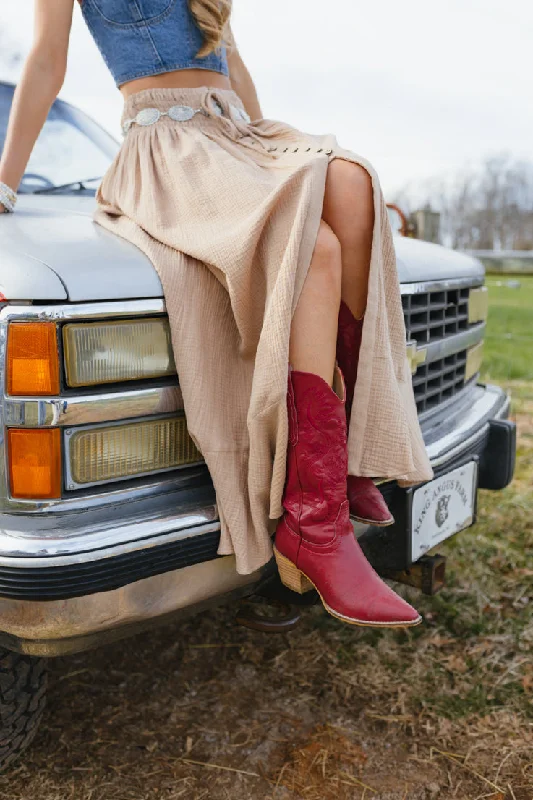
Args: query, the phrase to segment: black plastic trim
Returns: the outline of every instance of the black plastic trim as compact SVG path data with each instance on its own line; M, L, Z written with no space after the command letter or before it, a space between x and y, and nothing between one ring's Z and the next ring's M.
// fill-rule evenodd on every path
M116 589L139 580L217 558L220 531L213 531L159 546L105 559L59 567L25 568L0 566L0 597L38 601L65 599Z
M516 450L516 424L508 420L491 420L488 435L480 462L479 487L492 490L499 490L505 488L512 480L515 468Z

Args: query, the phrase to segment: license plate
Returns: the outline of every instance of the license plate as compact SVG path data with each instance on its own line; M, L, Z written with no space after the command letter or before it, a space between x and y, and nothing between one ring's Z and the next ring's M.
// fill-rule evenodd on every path
M478 461L471 461L464 465L431 481L413 492L411 511L411 561L415 562L427 551L459 531L473 524L476 504Z

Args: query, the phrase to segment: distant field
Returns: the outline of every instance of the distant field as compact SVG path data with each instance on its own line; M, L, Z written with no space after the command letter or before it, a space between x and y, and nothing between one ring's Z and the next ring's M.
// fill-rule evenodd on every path
M516 380L533 381L533 276L508 277L487 276L490 303L488 328L485 346L484 376L487 380L500 381ZM519 284L519 288L512 288L514 284Z
M514 255L500 256L502 257L477 255L484 264L488 274L507 276L508 275L518 274L533 275L533 255L530 250L527 254L524 252Z

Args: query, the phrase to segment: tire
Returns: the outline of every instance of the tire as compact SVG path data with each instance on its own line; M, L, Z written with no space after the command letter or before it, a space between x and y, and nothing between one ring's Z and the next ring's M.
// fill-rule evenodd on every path
M29 745L36 733L45 707L47 680L47 672L44 659L32 657L12 652L0 647L0 772L6 769Z

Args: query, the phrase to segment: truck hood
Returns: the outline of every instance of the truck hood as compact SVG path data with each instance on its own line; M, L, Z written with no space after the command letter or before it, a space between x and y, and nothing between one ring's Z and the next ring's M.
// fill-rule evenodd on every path
M76 302L162 297L162 287L156 272L147 257L135 246L95 224L92 219L95 201L93 196L21 195L15 214L0 218L0 288L9 300L67 300ZM20 266L32 260L40 267L36 272L25 266L26 281L19 274Z
M96 203L93 197L81 195L20 196L16 214L3 216L0 222L0 290L10 300L68 301L79 302L163 297L161 283L150 261L138 248L94 223L91 217ZM482 279L484 272L481 262L470 256L433 244L395 236L399 281L406 283L468 277Z
M477 280L484 280L484 266L479 260L462 252L449 249L439 245L395 235L394 240L399 278L401 283L408 283L460 278L471 278Z

